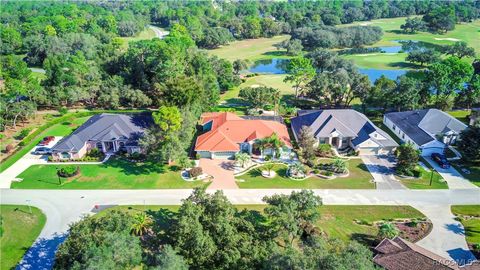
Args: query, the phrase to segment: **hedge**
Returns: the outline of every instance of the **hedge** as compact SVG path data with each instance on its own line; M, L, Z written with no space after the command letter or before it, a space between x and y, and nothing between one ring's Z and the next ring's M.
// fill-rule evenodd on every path
M11 166L37 144L42 140L39 135L52 126L75 118L90 116L100 113L127 113L144 112L147 110L94 110L92 111L86 111L82 112L70 113L60 117L54 119L44 124L22 140L19 145L12 154L1 162L0 167L0 172L2 172Z

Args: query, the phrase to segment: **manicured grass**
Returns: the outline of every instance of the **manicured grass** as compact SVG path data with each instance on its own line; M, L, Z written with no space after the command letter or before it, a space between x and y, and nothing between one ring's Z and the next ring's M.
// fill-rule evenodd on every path
M415 34L405 34L400 29L400 25L405 22L406 17L399 17L401 18L382 19L365 22L356 22L349 25L373 25L381 27L384 32L382 39L378 42L372 45L372 47L381 46L396 46L400 45L394 41L399 40L412 40L421 41L435 45L447 45L456 42L448 39L457 39L465 42L476 50L477 56L480 52L480 44L478 41L480 38L480 34L477 29L480 29L480 20L470 23L457 24L454 30L444 34L437 34L426 32L419 32ZM406 53L398 53L396 54L380 54L365 56L365 54L361 54L346 56L346 58L354 60L358 66L366 68L391 69L406 68L415 67L405 61ZM348 25L342 25L340 27L350 26ZM465 59L470 62L473 59Z
M103 164L89 164L79 165L81 174L68 179L62 179L62 185L59 184L59 180L56 174L56 168L67 165L36 165L32 166L18 176L24 181L12 183L12 188L23 189L169 189L192 188L206 185L208 184L200 181L190 182L185 181L181 178L180 173L175 166L171 167L154 162L146 162L142 164L137 164L118 158L113 158Z
M12 165L17 161L23 156L33 149L42 138L46 136L67 136L75 129L86 121L87 121L90 116L84 117L76 117L72 115L71 119L54 125L46 129L37 136L27 144L23 148L12 155L5 160L0 164L0 173Z
M376 186L371 182L372 177L365 166L360 159L353 159L348 161L348 167L351 174L347 177L341 178L341 177L330 180L323 179L316 177L312 177L299 181L293 180L286 177L287 165L278 164L274 166L274 171L278 174L273 178L266 178L261 175L262 167L253 169L245 174L237 177L238 180L244 180L236 182L240 188L291 188L314 189L372 189Z
M143 40L153 39L156 35L154 31L151 28L147 27L136 36L134 37L123 37L119 38L123 41L122 47L123 45L123 48L128 48L128 44L129 42L133 42Z
M287 74L263 74L254 77L246 78L246 81L237 87L227 91L221 95L221 101L223 101L232 104L236 104L244 102L238 98L238 94L242 88L254 86L263 86L272 87L278 89L282 95L294 95L294 91L291 83L286 83L283 81Z
M456 110L454 111L448 111L447 113L453 117L454 117L465 124L467 124L467 126L470 120L469 117L471 113L471 111L469 110Z
M464 218L460 218L460 222L462 223L465 228L466 236L466 241L472 244L477 243L475 244L480 244L480 205L459 205L453 206L451 208L453 214L461 216L467 216L474 217L468 219Z
M31 206L31 214L28 206L12 205L0 205L0 212L2 233L0 237L0 269L14 269L14 268L22 258L22 257L40 233L46 221L45 215L37 208Z
M460 160L462 161L458 161L452 162L452 164L463 177L469 180L474 184L480 187L480 163L476 163ZM463 173L462 168L468 169L470 172L469 174Z
M372 224L376 221L413 218L426 218L419 211L409 206L356 206L324 205L319 208L320 218L316 225L329 236L345 240L356 240L362 242L371 242L377 234L378 228ZM135 206L118 206L104 210L96 215L106 215L113 210L117 210L135 213L142 211L157 211L163 208L172 214L178 210L179 206L145 206L137 205ZM247 209L262 212L266 205L237 205L237 209ZM358 221L362 223L367 225L360 225Z
M422 172L422 174L420 178L412 179L405 179L397 177L407 188L412 189L448 189L448 185L447 183L441 176L438 172L433 172L433 177L432 175L432 171L428 172L424 169L419 166L416 168ZM430 180L432 177L432 185L430 185Z
M251 39L231 42L230 44L213 50L209 50L208 52L219 57L232 61L239 59L247 59L253 61L262 59L281 58L286 58L285 50L278 50L272 45L282 42L290 37L287 35L280 36L276 36L271 38L267 38Z

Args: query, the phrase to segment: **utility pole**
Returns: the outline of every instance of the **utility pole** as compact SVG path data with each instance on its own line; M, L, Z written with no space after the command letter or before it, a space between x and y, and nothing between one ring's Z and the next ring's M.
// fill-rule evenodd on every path
M27 204L28 205L30 214L32 214L31 203L30 205L30 200L26 200Z

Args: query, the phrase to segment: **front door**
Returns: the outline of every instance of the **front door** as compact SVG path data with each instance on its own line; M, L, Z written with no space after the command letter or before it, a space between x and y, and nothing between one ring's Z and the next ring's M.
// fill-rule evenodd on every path
M338 147L339 139L338 137L333 137L331 141L331 145L334 147Z
M113 142L109 141L108 142L104 142L105 150L104 148L105 152L109 152L113 151Z

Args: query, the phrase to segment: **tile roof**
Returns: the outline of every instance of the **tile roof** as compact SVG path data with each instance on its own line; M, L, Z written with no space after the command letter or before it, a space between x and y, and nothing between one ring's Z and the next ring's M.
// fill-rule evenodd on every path
M291 119L292 130L297 137L298 138L302 126L309 126L316 138L329 137L334 132L338 133L343 137L353 137L352 144L358 145L369 139L374 141L381 146L397 146L396 142L385 132L377 127L364 115L352 109L333 109L329 110L303 110L298 112L298 116ZM384 138L377 138L373 136L376 132Z
M211 129L205 133L197 137L195 147L195 151L210 151L214 152L229 151L240 151L240 143L246 142L271 136L275 132L279 137L287 146L291 147L291 144L288 132L286 126L281 123L274 121L263 120L245 119L242 118L233 113L227 112L202 113L201 120L202 126L210 122L212 123Z
M444 112L437 109L425 109L423 110L419 110L399 112L394 112L385 114L385 117L391 121L409 137L418 145L421 146L432 141L436 140L435 135L452 131L459 134L467 126L455 118Z
M118 114L102 113L90 117L83 125L78 128L70 135L60 140L51 150L56 152L65 151L79 151L84 146L87 141L105 141L119 139L129 140L128 145L134 145L135 143L144 132L145 129L153 122L150 114Z
M388 270L450 270L454 269L456 270L460 269L458 265L452 261L442 257L415 244L407 241L399 237L395 237L393 240L385 239L375 247L375 251L378 252L373 261L377 264Z

